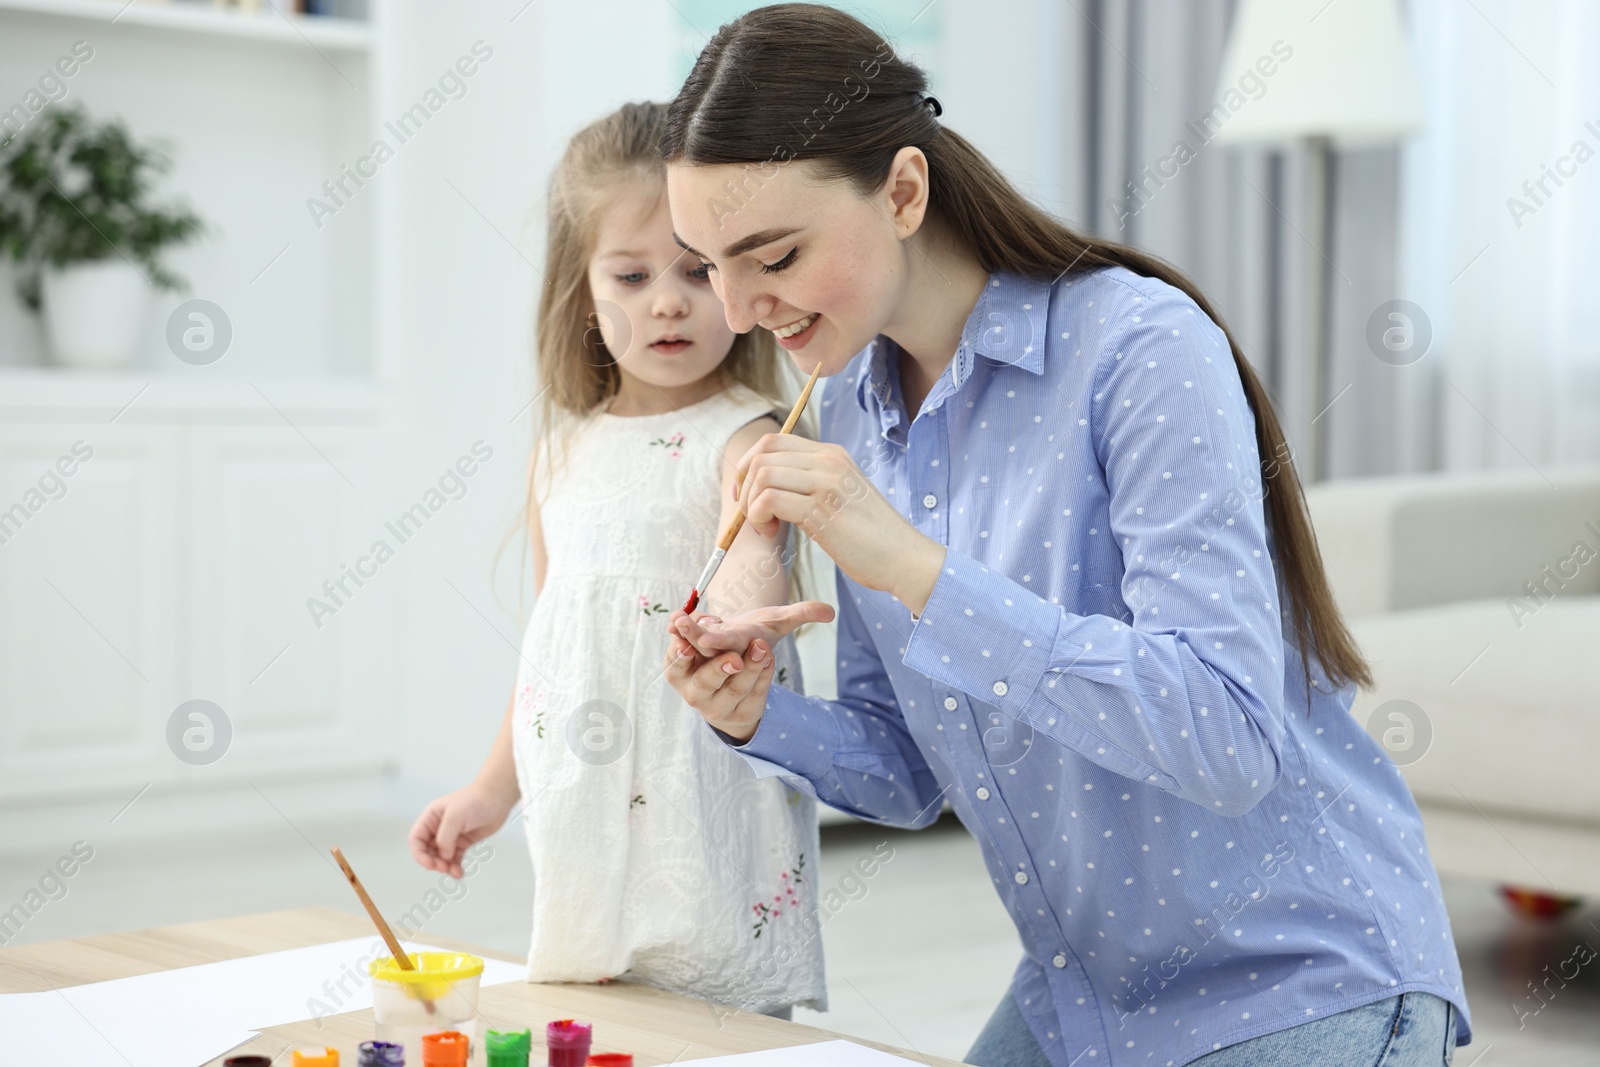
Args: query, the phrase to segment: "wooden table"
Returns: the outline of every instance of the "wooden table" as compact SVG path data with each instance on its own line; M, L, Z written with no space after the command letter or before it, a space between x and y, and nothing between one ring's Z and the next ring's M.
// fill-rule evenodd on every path
M837 1039L840 1035L818 1028L714 1006L703 1001L624 983L601 985L516 983L486 987L480 992L479 1015L486 1028L535 1030L533 1065L545 1063L540 1035L544 1021L572 1017L595 1024L596 1051L631 1051L639 1067ZM35 992L370 935L373 929L365 918L324 908L306 908L0 949L0 993ZM262 1053L276 1059L292 1047L334 1045L353 1067L355 1046L374 1035L371 1009L322 1018L320 1028L310 1020L264 1029L258 1038L228 1054ZM921 1055L886 1045L852 1039L933 1067L960 1067L952 1060ZM431 936L427 942L520 963L514 957Z

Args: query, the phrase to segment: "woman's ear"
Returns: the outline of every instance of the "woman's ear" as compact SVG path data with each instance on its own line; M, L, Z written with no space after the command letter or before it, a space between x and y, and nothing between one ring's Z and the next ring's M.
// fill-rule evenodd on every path
M919 230L926 217L930 189L928 161L922 150L914 146L906 146L899 150L893 160L882 193L897 235L902 240L909 238Z

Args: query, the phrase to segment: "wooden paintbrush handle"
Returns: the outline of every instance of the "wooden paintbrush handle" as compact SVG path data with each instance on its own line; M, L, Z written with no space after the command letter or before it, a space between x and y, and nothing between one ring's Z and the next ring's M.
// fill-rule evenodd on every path
M821 365L820 361L814 369L783 426L780 432L786 434L792 432L804 410L814 387L819 377Z
M339 848L335 846L331 850L332 854L388 947L397 965L404 970L411 971L416 969L386 921L373 902ZM437 1009L432 999L423 998L424 1007L429 1015L434 1015Z
M717 547L725 551L729 549L746 521L746 516L743 510L739 509L730 521L728 526L718 542Z
M819 377L821 363L813 371L780 431L784 434L791 433L803 413L813 389ZM746 516L742 508L738 508L718 542L717 547L725 551L729 549L745 523ZM742 484L743 476L739 475L738 481Z
M398 966L406 970L415 969L386 921L378 910L339 848L333 847L331 852L392 954Z

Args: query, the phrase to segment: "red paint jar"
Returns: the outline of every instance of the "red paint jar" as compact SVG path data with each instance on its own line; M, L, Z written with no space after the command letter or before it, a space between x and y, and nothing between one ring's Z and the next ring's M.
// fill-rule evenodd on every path
M551 1021L547 1026L546 1035L549 1067L583 1067L589 1055L592 1041L592 1026L569 1019Z

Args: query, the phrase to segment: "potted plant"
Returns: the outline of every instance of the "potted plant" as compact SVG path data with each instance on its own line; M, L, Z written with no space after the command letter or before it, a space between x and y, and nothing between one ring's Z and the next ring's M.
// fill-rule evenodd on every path
M182 207L162 207L149 202L151 179L169 169L169 159L156 146L136 144L121 121L94 122L81 106L47 108L34 126L0 146L0 252L21 265L16 291L30 310L43 311L45 330L54 358L63 365L106 368L128 364L138 349L148 313L152 289L174 290L184 283L162 264L161 252L196 236L203 229L200 219Z

